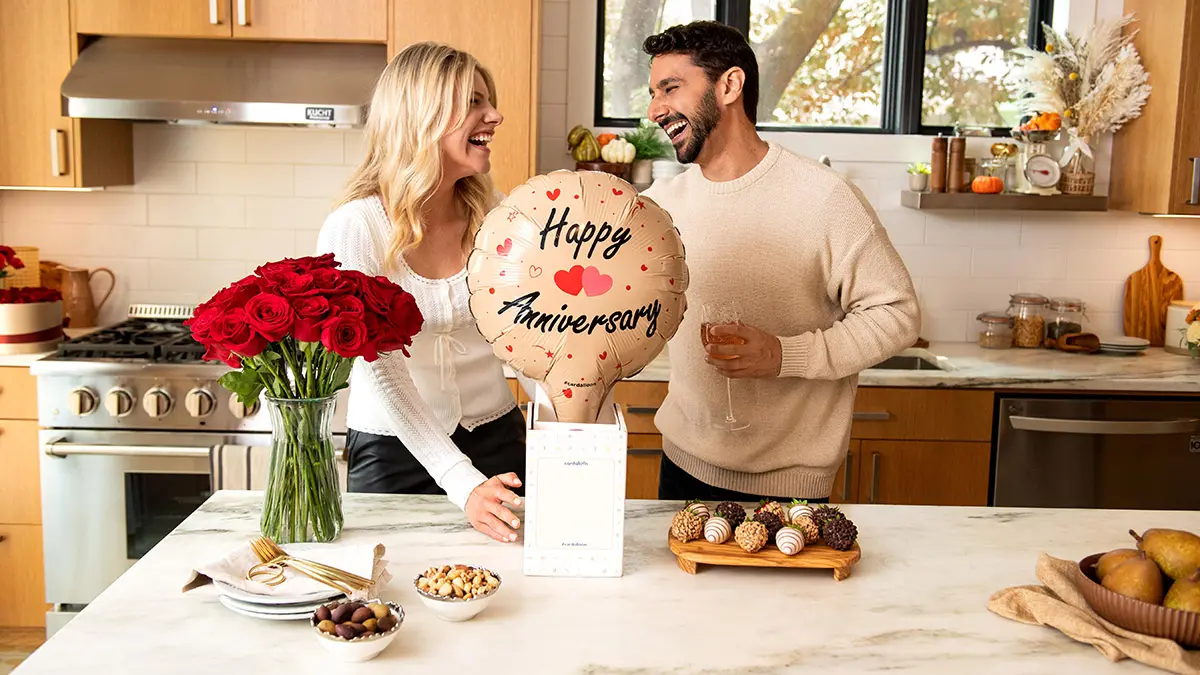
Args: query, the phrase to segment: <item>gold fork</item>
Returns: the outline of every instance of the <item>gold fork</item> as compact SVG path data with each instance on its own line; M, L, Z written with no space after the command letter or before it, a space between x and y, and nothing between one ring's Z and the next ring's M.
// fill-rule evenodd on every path
M372 583L369 579L317 562L291 556L270 539L265 537L259 537L251 541L251 547L261 562L250 569L246 577L255 581L260 576L269 577L261 582L270 585L278 585L285 580L283 568L289 567L306 576L349 595L355 590L366 590Z

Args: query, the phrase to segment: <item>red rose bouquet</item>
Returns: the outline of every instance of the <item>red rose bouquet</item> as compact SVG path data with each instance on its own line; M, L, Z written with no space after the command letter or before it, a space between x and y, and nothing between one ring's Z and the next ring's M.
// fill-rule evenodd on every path
M331 428L335 392L345 387L355 358L373 362L382 354L398 350L405 353L424 322L413 296L382 276L371 277L355 270L341 270L331 253L322 256L283 260L259 266L253 274L225 288L197 308L185 324L205 350L206 360L219 360L236 369L222 376L219 381L249 407L265 392L274 432L270 467L260 526L264 534L281 543L312 540L331 541L341 532L342 515Z
M12 271L24 269L26 265L12 246L0 245L0 354L34 353L51 350L63 337L62 295L58 290L37 286L28 286L8 288L2 286L16 282Z

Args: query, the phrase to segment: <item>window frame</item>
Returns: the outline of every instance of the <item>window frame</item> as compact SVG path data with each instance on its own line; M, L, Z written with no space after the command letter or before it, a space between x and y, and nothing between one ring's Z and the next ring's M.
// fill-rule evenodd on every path
M929 0L887 0L886 16L883 88L881 102L881 123L878 127L804 126L774 123L759 123L756 128L763 132L838 133L888 135L952 135L954 127L923 125L921 108L924 90L924 72ZM632 128L640 124L637 118L612 118L604 115L604 79L605 17L607 0L596 0L596 61L594 71L594 91L593 120L595 126L605 128ZM738 29L745 35L749 33L751 0L715 0L715 20ZM1031 0L1027 46L1041 50L1046 43L1042 23L1051 24L1054 0ZM1008 137L1011 129L994 127L986 130L991 137Z

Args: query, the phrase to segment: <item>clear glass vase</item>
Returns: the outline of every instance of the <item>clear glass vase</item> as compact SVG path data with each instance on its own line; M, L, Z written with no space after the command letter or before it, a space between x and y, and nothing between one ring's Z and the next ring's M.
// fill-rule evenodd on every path
M337 538L343 526L343 514L332 432L332 423L337 396L314 399L278 399L267 397L266 402L272 425L272 445L269 472L260 524L261 533L279 543L312 542L330 542Z

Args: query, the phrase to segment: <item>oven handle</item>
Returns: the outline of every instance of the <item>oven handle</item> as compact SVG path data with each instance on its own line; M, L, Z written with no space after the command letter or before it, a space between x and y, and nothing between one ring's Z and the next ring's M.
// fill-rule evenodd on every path
M145 446L72 443L57 441L52 441L45 444L43 450L45 454L58 457L65 457L73 455L152 457L187 458L209 458L211 448L203 447L169 446Z
M1200 419L1187 419L1148 421L1113 421L1049 418L1022 416L1010 416L1009 419L1014 429L1020 430L1056 433L1114 435L1149 435L1195 433L1200 425Z

